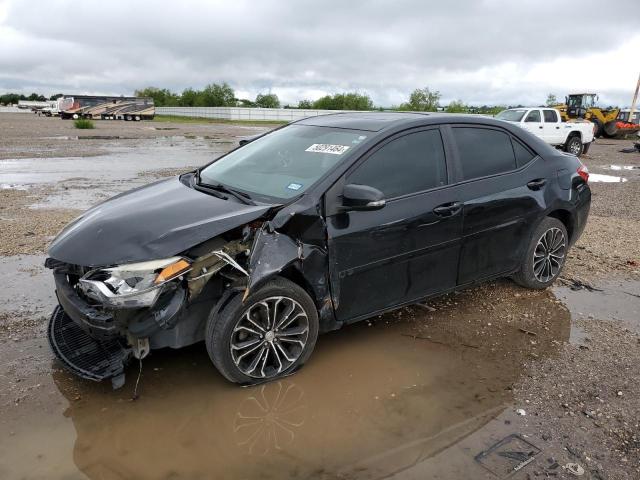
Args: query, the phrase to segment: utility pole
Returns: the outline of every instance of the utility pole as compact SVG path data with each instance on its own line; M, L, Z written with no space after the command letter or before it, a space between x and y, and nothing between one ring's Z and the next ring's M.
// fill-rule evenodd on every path
M633 117L636 107L636 105L640 88L640 75L639 75L635 91L631 105L629 115L629 123L633 123Z

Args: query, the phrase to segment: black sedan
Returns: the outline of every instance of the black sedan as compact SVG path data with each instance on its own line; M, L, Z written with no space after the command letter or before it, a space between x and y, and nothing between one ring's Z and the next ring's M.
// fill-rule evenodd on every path
M204 340L214 366L230 381L249 385L293 373L309 359L319 334L380 313L505 275L527 288L546 288L560 275L570 247L584 230L591 202L587 168L574 156L561 153L519 127L488 118L457 115L401 113L359 113L321 116L298 121L246 142L236 149L196 171L121 194L93 208L66 227L51 244L46 265L53 270L59 303L50 320L49 335L52 348L67 369L94 381L111 378L115 387L123 384L125 364L133 358L143 359L152 349L182 347Z

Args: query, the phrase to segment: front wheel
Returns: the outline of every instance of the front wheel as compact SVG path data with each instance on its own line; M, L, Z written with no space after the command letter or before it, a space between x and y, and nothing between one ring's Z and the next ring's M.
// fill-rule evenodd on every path
M559 277L565 262L569 247L567 230L564 224L556 218L546 217L536 229L529 243L521 269L512 277L515 282L524 287L534 289L543 289L548 287Z
M302 288L290 281L283 278L276 278L250 295L246 300L242 302L242 295L237 295L218 312L214 311L208 320L205 338L208 353L213 363L223 376L233 382L244 384L256 383L277 378L291 373L304 364L312 353L318 336L318 315L313 301Z

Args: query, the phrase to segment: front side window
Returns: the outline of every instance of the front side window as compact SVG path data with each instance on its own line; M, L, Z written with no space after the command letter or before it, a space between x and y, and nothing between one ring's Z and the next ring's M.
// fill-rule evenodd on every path
M506 133L496 130L483 128L461 127L454 127L452 130L458 150L464 180L472 179L505 172L515 169L516 163L510 137Z
M534 110L530 111L525 120L525 122L541 122L541 118L540 111L538 110Z
M422 191L446 184L446 168L444 148L439 129L411 133L395 139L386 144L374 153L348 177L347 182L371 186L381 191L387 199Z
M305 191L356 148L365 141L370 133L365 131L302 125L290 125L258 139L230 153L207 167L200 172L200 181L205 184L220 184L252 194L281 199L291 198Z
M513 109L505 110L500 112L496 117L497 119L514 122L520 122L527 110Z
M556 110L545 110L543 111L544 117L544 121L547 123L557 123L558 119Z

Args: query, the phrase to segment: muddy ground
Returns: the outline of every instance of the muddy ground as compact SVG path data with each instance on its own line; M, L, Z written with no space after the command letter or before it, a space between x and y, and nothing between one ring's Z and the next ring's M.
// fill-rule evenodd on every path
M599 140L584 159L591 172L612 183L593 182L592 212L586 232L572 251L563 277L556 287L543 292L531 292L503 280L401 310L322 336L309 365L292 377L258 387L240 388L223 380L210 363L202 344L178 351L158 351L143 361L139 400L131 401L138 365L130 366L126 387L112 392L110 385L89 383L69 376L53 358L46 342L46 319L56 302L49 273L42 268L47 243L67 222L89 206L122 191L203 164L236 145L239 138L266 130L268 126L197 124L97 122L95 131L76 131L68 121L15 114L0 114L0 402L0 479L243 478L445 478L574 478L569 464L578 464L582 479L640 479L640 217L640 155L619 153L630 141Z

